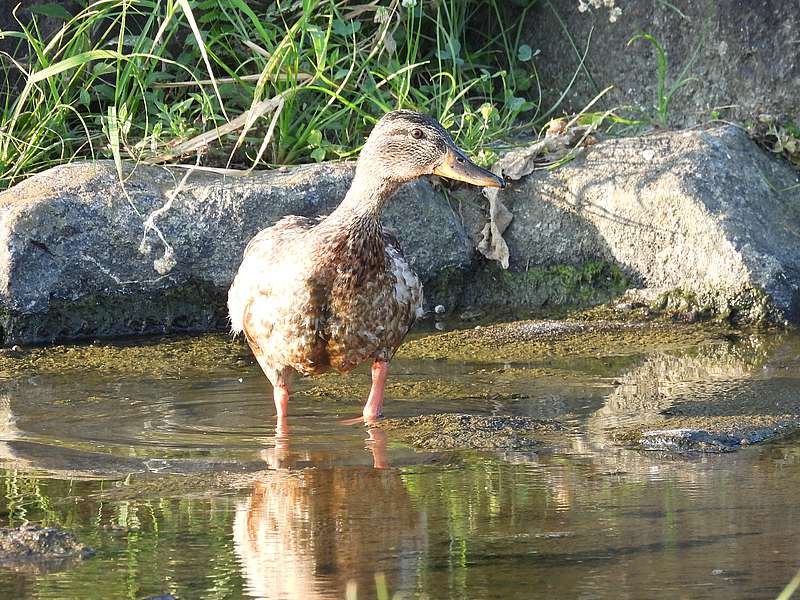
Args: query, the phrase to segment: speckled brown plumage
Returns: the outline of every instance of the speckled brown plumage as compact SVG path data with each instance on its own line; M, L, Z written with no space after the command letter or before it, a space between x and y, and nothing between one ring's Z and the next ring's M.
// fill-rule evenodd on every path
M257 235L248 245L242 265L232 286L229 303L235 330L240 326L261 365L269 375L289 366L303 375L316 375L331 369L346 373L368 359L390 360L421 309L422 286L404 258L397 242L385 233L379 221L369 216L334 214L320 222L300 217L287 217ZM242 315L241 322L233 316L235 310Z
M471 163L455 146L449 135L434 119L411 111L395 111L381 118L361 152L352 184L341 204L332 214L319 220L289 215L256 235L247 246L241 266L230 289L228 302L233 332L244 334L262 368L275 387L275 401L279 416L285 414L288 397L288 376L292 370L305 375L316 375L332 369L346 373L365 361L373 360L373 388L363 415L373 417L380 413L387 364L422 310L422 285L404 257L396 239L381 226L380 217L384 205L402 183L432 172L483 185L503 185L499 178Z

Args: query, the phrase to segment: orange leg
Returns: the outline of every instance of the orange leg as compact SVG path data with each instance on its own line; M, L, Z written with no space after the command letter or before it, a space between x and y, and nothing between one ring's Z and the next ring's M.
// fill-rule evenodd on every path
M263 370L273 387L273 395L276 411L278 429L286 429L286 417L288 413L289 385L293 370L289 367L284 367L275 369L263 363L258 355L256 355Z
M388 362L376 360L373 364L371 370L372 380L372 384L368 399L365 405L362 413L365 420L374 420L381 416L384 399L384 390L388 372Z
M276 410L276 414L279 420L286 417L288 410L288 405L289 393L287 381L282 381L274 385L273 392Z

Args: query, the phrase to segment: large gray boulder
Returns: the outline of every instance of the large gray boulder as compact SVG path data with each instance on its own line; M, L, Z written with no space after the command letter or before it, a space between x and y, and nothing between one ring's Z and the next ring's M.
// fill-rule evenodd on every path
M797 172L785 162L766 155L737 127L727 126L710 130L694 130L607 141L588 148L583 156L554 171L537 170L530 174L532 157L523 149L507 154L494 168L518 179L493 199L511 212L512 219L500 238L481 245L492 258L508 261L510 273L523 274L533 268L556 264L607 261L622 268L647 299L659 298L663 304L742 322L797 321L800 298L800 180Z
M226 328L225 297L247 241L258 231L288 214L312 216L332 212L346 191L353 173L353 164L326 164L259 173L244 177L228 177L195 171L182 183L185 171L140 165L125 172L125 184L121 186L113 161L64 165L34 176L0 195L0 337L4 344L49 342L59 340L186 331L204 331ZM453 283L469 265L472 252L460 222L444 198L436 194L428 181L418 181L403 188L388 206L384 222L395 228L409 260L425 283L428 303L451 302Z
M423 279L428 307L535 308L547 305L599 303L633 288L633 297L673 311L749 323L800 321L800 182L797 171L759 149L740 129L733 126L604 141L581 151L580 157L553 171L533 170L536 153L526 147L508 154L494 167L509 176L510 187L487 198L470 186L453 191L450 204L425 179L405 187L390 204L384 220L397 230L409 260ZM0 194L0 327L4 344L171 332L222 330L226 327L225 297L247 239L288 213L310 216L331 212L345 192L352 175L352 164L322 164L234 177L194 172L183 182L185 171L143 166L126 173L123 187L112 162L99 162L56 167Z

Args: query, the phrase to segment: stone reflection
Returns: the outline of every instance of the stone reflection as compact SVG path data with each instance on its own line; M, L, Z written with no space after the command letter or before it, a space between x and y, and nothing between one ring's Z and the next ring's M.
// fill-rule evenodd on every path
M264 453L264 459L273 470L264 472L247 498L237 505L233 528L235 550L241 566L247 592L254 597L268 599L303 599L344 598L348 586L355 587L360 598L376 597L376 575L384 574L389 592L414 588L419 562L427 544L424 516L415 510L399 471L387 469L385 432L373 428L368 431L366 445L372 451L374 467L298 468L306 464L321 464L307 452L293 452L288 434L276 435L275 446Z
M616 388L607 398L602 408L595 412L589 422L589 430L597 433L601 430L634 423L645 424L661 421L663 412L686 401L712 403L742 394L765 367L780 348L781 336L769 337L754 335L740 338L733 343L715 343L675 352L659 352L649 355L641 364L616 378Z
M650 354L639 365L616 377L615 387L607 396L602 406L589 417L583 434L574 437L571 444L574 451L590 457L595 474L623 474L624 479L659 480L669 476L686 483L703 481L716 467L717 458L712 454L699 454L687 446L687 453L666 460L663 454L628 449L644 430L669 441L680 437L670 432L691 431L707 431L709 439L722 439L729 433L733 438L759 431L777 431L776 427L796 427L793 423L800 422L800 380L797 374L798 345L795 336L773 335L745 335L736 337L727 342L713 343L691 348Z

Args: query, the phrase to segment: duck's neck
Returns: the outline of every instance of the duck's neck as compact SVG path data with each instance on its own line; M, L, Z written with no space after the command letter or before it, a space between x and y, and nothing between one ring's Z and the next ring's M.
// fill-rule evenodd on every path
M386 203L400 186L399 182L382 177L376 173L371 173L364 165L358 165L351 185L345 197L335 211L331 214L330 218L349 220L369 220L378 221Z

